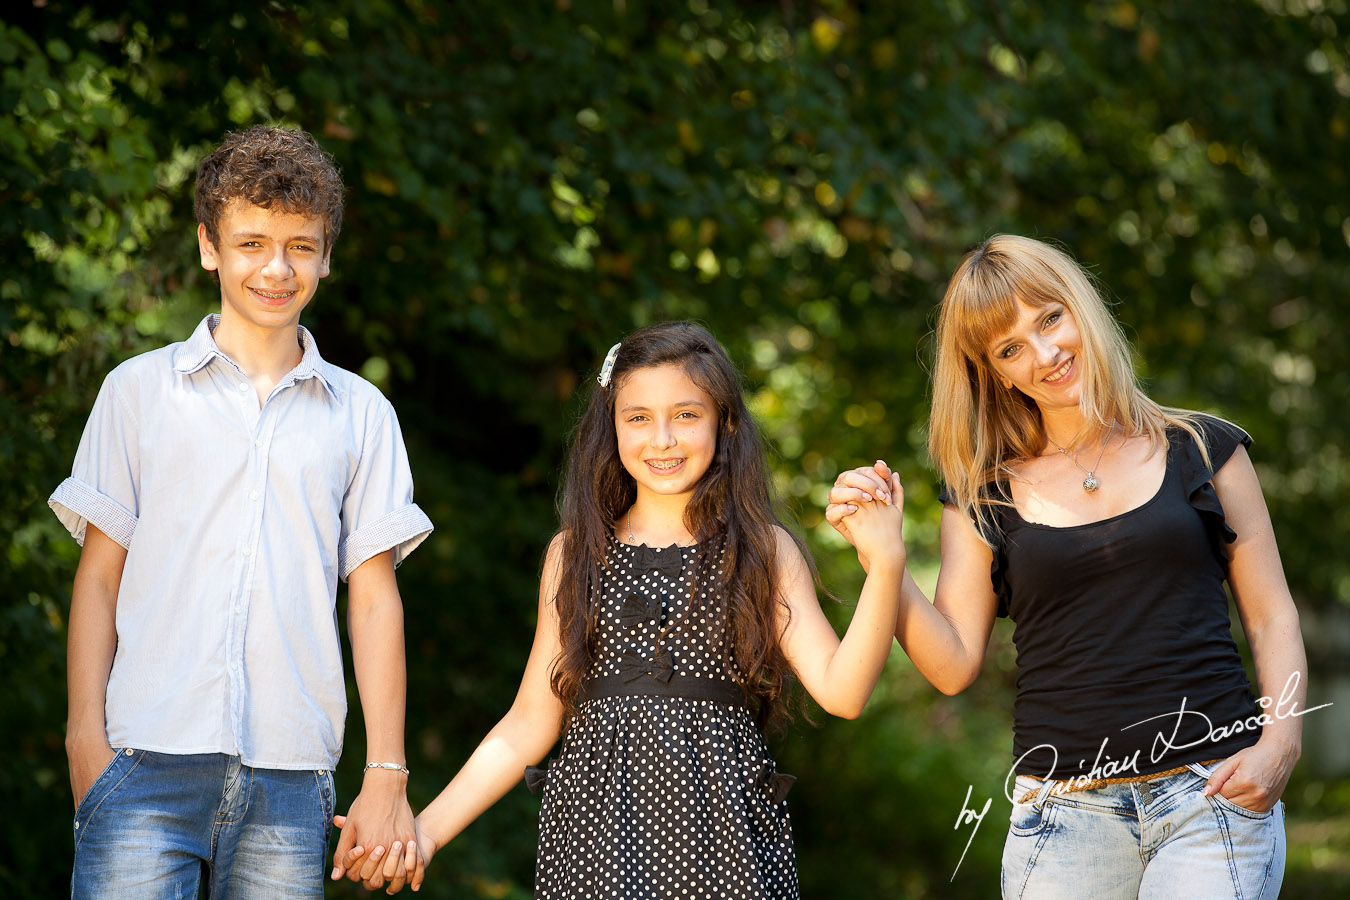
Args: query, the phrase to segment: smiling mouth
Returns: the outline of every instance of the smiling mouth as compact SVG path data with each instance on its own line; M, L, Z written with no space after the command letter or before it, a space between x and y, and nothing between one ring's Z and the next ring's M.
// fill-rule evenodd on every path
M1055 384L1061 381L1066 377L1074 362L1074 358L1070 357L1053 372L1042 379L1044 383Z
M270 291L254 288L249 288L252 292L265 299L274 301L288 299L298 292L294 290L278 291Z
M647 466L658 471L670 471L676 469L684 463L685 458L678 458L676 459L664 459L660 460L650 459L644 461Z

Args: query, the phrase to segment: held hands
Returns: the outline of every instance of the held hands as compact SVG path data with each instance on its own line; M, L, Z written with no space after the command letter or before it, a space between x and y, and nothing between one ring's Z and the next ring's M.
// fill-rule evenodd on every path
M385 890L388 895L399 893L406 884L415 892L419 891L424 879L426 867L438 849L436 842L423 832L420 821L414 820L415 839L409 841L405 848L400 849L397 841L387 855L379 845L367 855L365 848L358 845L351 848L335 873L345 869L349 871L348 877L355 881L360 881L370 890L379 889L388 880ZM347 824L347 817L335 815L333 824L341 829ZM367 857L362 865L362 856ZM335 880L342 875L335 874Z
M413 815L406 798L406 775L379 769L367 770L361 792L353 802L346 816L334 815L334 824L342 830L334 855L333 880L340 880L344 875L353 882L362 882L371 890L384 886L385 869L398 868L403 880L411 879L418 868L419 850ZM357 865L364 856L364 865Z
M901 532L903 501L903 491L897 474L892 472L884 461L879 460L873 465L845 471L839 475L829 493L829 503L825 513L827 521L857 550L860 563L865 572L870 572L872 558L898 554L898 561L903 564L905 555Z
M1252 746L1242 749L1227 759L1214 770L1202 792L1206 797L1218 793L1233 804L1253 812L1262 813L1271 809L1279 800L1299 755L1298 751L1277 747L1274 743L1263 740Z

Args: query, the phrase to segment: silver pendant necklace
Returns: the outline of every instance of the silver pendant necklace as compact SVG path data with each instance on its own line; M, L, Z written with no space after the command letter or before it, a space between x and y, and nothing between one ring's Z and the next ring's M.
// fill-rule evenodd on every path
M1103 439L1098 458L1091 470L1083 467L1070 452L1046 436L1048 441L1057 448L1058 452L1064 455L1087 476L1082 482L1082 487L1085 492L1090 494L1098 490L1101 484L1095 475L1095 470L1099 465L1114 429L1114 421Z

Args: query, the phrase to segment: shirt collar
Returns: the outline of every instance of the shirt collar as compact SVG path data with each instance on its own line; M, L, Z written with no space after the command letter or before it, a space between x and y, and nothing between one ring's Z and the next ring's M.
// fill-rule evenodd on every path
M172 356L173 371L183 375L194 373L203 367L216 357L234 364L216 345L212 333L222 317L218 314L210 314L201 321L188 340L178 345ZM303 325L297 325L298 340L303 350L302 360L282 381L292 383L305 378L316 377L335 398L339 398L338 390L325 373L325 365L312 334Z

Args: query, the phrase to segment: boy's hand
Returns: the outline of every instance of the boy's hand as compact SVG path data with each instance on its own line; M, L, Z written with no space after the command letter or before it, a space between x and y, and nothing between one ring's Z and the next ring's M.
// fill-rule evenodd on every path
M91 740L72 742L68 748L70 780L76 808L98 777L109 764L116 752L108 744L105 736L101 735Z
M384 880L382 863L387 854L402 857L409 843L415 843L415 829L412 812L406 800L406 776L401 773L371 768L366 773L361 792L353 802L346 816L334 816L334 824L343 830L334 854L332 880L340 880L344 875L353 882L363 882L368 889L383 887ZM407 877L415 870L416 860L409 853ZM363 857L364 864L356 865Z

